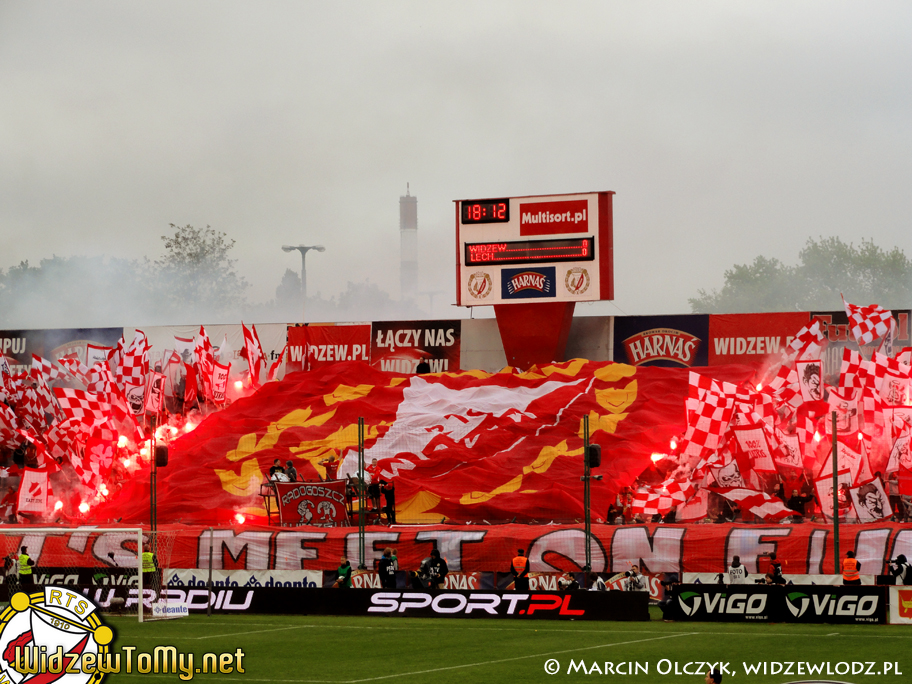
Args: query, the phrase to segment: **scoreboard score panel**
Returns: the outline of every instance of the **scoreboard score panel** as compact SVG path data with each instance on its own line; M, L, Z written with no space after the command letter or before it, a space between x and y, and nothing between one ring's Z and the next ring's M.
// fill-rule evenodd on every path
M456 221L458 254L457 279L457 304L463 306L495 305L516 302L530 303L536 299L553 302L597 301L613 299L613 248L612 191L573 194L456 201Z

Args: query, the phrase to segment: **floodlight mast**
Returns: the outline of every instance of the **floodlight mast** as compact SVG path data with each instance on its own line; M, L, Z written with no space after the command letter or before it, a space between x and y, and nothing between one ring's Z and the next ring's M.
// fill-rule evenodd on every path
M302 323L306 322L306 307L307 291L306 268L306 253L311 250L319 252L324 252L326 248L322 245L312 245L314 246L301 245L295 246L283 245L282 250L286 252L298 251L301 253L302 263L301 282L302 280Z

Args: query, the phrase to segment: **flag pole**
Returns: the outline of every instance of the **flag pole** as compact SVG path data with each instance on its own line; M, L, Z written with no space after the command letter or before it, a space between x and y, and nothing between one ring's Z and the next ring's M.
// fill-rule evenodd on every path
M839 573L840 546L839 531L838 490L838 465L837 414L834 410L831 415L832 423L832 432L833 494L832 499L834 531L834 575Z
M585 565L583 569L587 573L591 571L591 540L590 485L590 474L591 476L589 457L589 414L583 415L584 443L584 511L585 557Z

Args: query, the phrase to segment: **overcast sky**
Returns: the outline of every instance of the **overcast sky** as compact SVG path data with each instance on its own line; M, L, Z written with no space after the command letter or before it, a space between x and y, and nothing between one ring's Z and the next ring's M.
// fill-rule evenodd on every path
M238 270L252 283L251 300L270 300L285 268L300 269L300 257L280 251L281 244L324 244L327 252L308 255L308 288L327 297L368 278L398 298L398 199L409 183L418 203L421 290L443 290L433 310L438 317L466 314L447 305L455 300L454 199L612 190L615 196L616 301L577 307L578 314L684 313L699 288L721 287L725 269L761 254L793 263L808 237L833 236L858 243L864 237L912 253L909 189L912 175L912 4L906 2L566 2L497 1L471 2L163 2L56 2L0 0L0 268L57 255L160 256L169 223L209 225L237 240Z

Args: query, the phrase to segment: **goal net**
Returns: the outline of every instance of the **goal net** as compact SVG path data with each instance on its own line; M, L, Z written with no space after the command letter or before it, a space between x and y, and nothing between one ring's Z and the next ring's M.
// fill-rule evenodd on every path
M0 556L3 560L3 570L0 587L0 601L8 601L19 591L33 592L42 590L47 586L63 586L86 595L106 614L136 617L140 622L176 616L176 611L170 610L169 593L162 580L162 568L169 568L176 531L151 532L136 528L76 527L0 527ZM152 567L143 567L143 551L151 554Z

